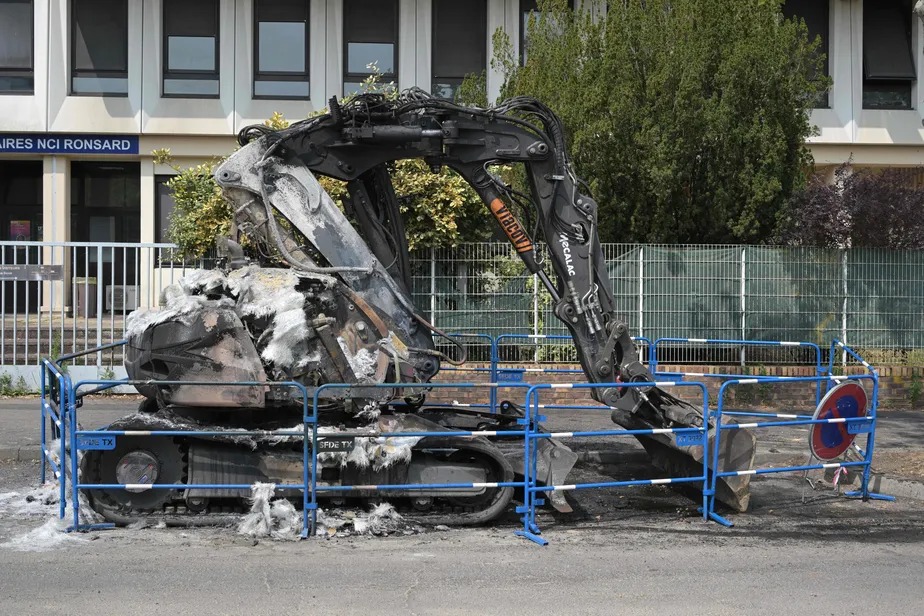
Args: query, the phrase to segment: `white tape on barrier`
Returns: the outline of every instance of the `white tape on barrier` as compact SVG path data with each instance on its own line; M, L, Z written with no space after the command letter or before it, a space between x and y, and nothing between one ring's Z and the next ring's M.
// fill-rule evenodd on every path
M779 343L782 346L802 346L802 343L800 342L787 341L783 341Z
M153 433L150 431L133 430L131 431L125 431L124 434L126 436L149 436Z
M153 484L125 484L125 490L131 490L133 489L138 490L148 490L153 488Z
M757 469L749 469L751 470L737 471L736 474L740 476L743 475L753 475L757 473Z
M738 381L740 385L741 384L756 384L760 382L760 380L758 379L743 379Z
M573 437L573 432L557 432L555 433L551 433L550 436L552 438L566 438Z
M473 483L472 486L474 488L496 488L498 487L498 483L494 482L495 483Z
M655 382L655 385L659 387L671 387L676 386L676 382Z
M576 485L573 484L571 485L553 486L553 490L560 491L576 490Z
M655 479L651 480L651 484L655 485L660 484L668 484L672 482L672 478L664 478L662 479Z
M552 385L551 383L551 388L570 389L574 388L574 384L563 384L553 383Z

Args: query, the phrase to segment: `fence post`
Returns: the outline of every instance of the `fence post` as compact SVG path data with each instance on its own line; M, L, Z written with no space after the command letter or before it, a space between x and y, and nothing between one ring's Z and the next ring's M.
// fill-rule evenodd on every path
M740 340L747 340L746 333L746 253L747 247L743 246L741 250L740 269L741 278L740 283L740 296L741 318L741 331ZM740 346L740 365L744 368L746 361L746 355L745 345Z
M640 337L644 336L644 322L643 318L644 312L644 247L640 246L639 248L638 267L639 272L638 287L638 334Z
M436 271L435 247L431 247L430 256L430 322L435 328L437 323L436 316L436 281L435 283Z
M538 288L539 280L537 274L533 274L533 333L536 337L539 333L539 315ZM534 340L534 362L538 364L539 358L539 345L538 336Z
M102 316L104 307L103 300L103 260L105 256L105 249L98 245L96 247L97 254L96 283L96 322L96 343L97 347L102 346L102 333L103 323ZM98 374L102 369L102 352L96 353Z
M849 344L847 337L847 321L848 299L848 250L844 249L842 253L842 293L843 297L842 304L842 316L841 339L845 346ZM846 362L847 352L842 350L842 365L846 367Z

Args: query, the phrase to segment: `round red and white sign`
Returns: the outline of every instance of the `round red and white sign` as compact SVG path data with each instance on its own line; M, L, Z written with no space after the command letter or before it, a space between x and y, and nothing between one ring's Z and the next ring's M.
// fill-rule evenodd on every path
M816 409L813 419L819 420L826 419L865 417L868 399L864 388L856 382L848 381L837 385L826 394ZM821 461L830 461L840 456L851 446L857 434L850 434L847 422L833 423L812 424L809 434L809 443L813 455Z

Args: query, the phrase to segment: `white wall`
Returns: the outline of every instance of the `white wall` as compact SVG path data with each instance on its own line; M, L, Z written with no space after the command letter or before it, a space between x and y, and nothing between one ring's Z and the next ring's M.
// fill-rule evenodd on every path
M855 162L862 164L894 164L917 165L923 161L920 149L924 144L924 88L917 86L912 90L913 110L864 110L862 105L863 87L863 3L876 0L830 0L829 63L833 84L830 96L830 109L815 109L810 120L819 128L819 135L810 139L809 143L818 164L845 162L852 155ZM913 16L913 53L919 84L924 76L924 53L921 20Z
M48 55L48 38L49 28L48 4L56 0L35 0L34 5L34 93L30 95L0 95L0 131L9 132L43 132L48 128L46 113L47 107Z
M232 136L244 126L262 121L278 110L290 119L301 118L325 106L330 96L342 94L343 0L310 0L310 101L252 99L253 0L220 0L220 97L211 99L161 97L162 29L162 0L126 0L129 4L129 80L127 97L69 96L69 2L62 0L35 0L35 93L31 95L0 95L0 132L88 132L141 134L152 138L161 147L179 148L192 158L208 157L216 150L225 151L231 141L209 142L204 152L195 150L203 141L176 139L180 136ZM814 109L811 119L820 133L808 141L820 164L842 162L852 155L874 165L880 157L883 164L919 164L924 141L924 87L913 89L914 111L862 110L862 11L864 0L830 0L830 71L834 82L829 109ZM399 0L399 87L429 87L432 55L432 0ZM518 55L520 19L519 0L488 0L488 91L490 101L498 95L503 77L489 66L493 51L491 38L496 28L505 28ZM920 20L914 17L914 55L920 82L924 75L924 37ZM579 6L600 10L603 0L579 0ZM144 145L142 155L150 150Z

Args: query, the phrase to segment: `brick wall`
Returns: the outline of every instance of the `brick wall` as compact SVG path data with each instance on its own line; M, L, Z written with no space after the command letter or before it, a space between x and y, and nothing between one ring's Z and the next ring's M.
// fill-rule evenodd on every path
M734 403L736 408L783 409L809 410L815 407L815 383L763 383L730 387L726 404ZM878 368L880 376L879 409L919 408L924 406L924 367L883 366ZM763 367L743 373L739 366L671 366L661 368L673 372L693 372L711 374L741 374L744 378L757 375L799 377L814 376L814 367L775 366ZM487 403L490 389L446 388L432 390L427 399L433 402ZM564 404L573 405L596 404L590 396L590 390L553 389L541 392L540 402L544 404ZM536 373L526 372L523 383L587 383L583 373ZM489 374L485 372L453 371L441 371L434 383L489 383ZM690 387L669 388L672 394L700 405L703 400L699 389ZM715 407L722 379L689 377L684 380L701 380L707 384L710 406ZM508 388L499 390L498 401L507 399L520 404L524 403L525 389ZM543 364L542 368L571 369L579 368L574 364ZM503 369L536 368L536 364L503 364ZM847 367L846 373L859 375L867 372L861 367ZM487 364L466 364L465 368L489 368ZM867 392L871 394L871 383L864 381ZM836 367L836 373L843 373L843 369ZM673 380L666 377L658 380Z

